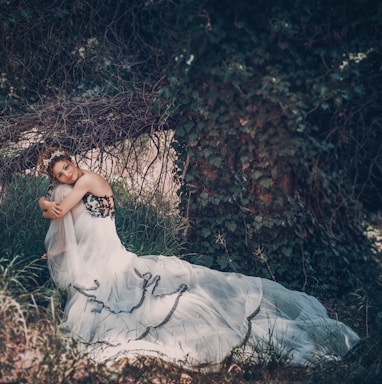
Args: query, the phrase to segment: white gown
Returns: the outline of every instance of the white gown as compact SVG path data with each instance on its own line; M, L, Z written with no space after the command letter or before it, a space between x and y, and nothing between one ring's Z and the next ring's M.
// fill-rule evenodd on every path
M62 219L52 221L45 240L51 277L59 288L66 291L67 298L64 311L63 328L73 336L90 356L99 361L121 357L133 358L142 355L157 356L187 368L216 370L234 348L239 348L243 356L256 354L263 360L275 353L286 354L290 365L307 365L322 359L338 359L349 351L359 340L357 334L344 324L328 317L325 308L314 298L304 293L289 290L274 281L232 273L224 273L188 263L176 257L158 256L138 256L126 250L121 243L116 231L114 220L100 204L100 200L90 195L90 203L81 202ZM60 185L52 191L51 199L60 202L72 187Z

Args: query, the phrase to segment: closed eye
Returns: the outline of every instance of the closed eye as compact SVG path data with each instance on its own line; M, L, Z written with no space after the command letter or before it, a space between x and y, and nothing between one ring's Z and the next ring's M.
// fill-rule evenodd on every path
M61 168L66 171L69 167L69 166L70 165L66 164ZM58 178L62 176L64 174L61 172L59 172L56 177Z

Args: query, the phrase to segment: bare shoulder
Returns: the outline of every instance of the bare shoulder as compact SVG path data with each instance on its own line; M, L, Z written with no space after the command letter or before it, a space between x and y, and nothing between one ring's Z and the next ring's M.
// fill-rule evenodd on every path
M92 184L98 181L98 175L92 172L86 170L82 170L81 168L81 174L76 182L76 184L83 185L87 185Z
M109 184L108 183L105 179L105 178L98 174L90 171L85 170L81 170L83 171L83 176L82 176L85 180L87 182L99 183L101 184L105 183Z
M82 176L78 179L77 183L81 186L86 188L89 192L98 195L105 195L111 193L111 188L108 182L100 175L96 173L86 170L82 170Z

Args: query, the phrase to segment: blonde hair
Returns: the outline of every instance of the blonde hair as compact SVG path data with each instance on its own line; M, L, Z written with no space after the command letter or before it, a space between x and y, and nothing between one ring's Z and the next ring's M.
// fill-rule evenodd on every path
M45 174L49 176L49 178L54 179L53 168L56 163L61 160L65 160L73 162L70 154L64 149L59 148L55 147L49 147L43 152L39 155L38 162L38 168L39 172Z

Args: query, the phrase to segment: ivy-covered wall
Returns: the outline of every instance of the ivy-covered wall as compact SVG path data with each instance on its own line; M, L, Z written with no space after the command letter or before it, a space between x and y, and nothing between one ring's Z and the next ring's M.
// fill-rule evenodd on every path
M363 89L357 77L359 63L351 60L344 66L344 55L356 48L352 44L353 31L348 21L357 14L343 14L344 8L330 7L328 2L298 1L252 2L206 1L201 8L188 15L184 36L174 53L174 63L170 68L167 87L162 89L161 96L174 104L174 114L179 117L174 146L178 155L178 176L182 184L180 191L182 212L190 220L186 234L193 261L224 270L233 270L275 279L295 288L341 290L356 284L358 267L367 260L367 241L363 236L356 204L352 196L351 180L347 176L338 143L343 139L342 134L349 135L341 116L348 115L350 100L362 94Z

